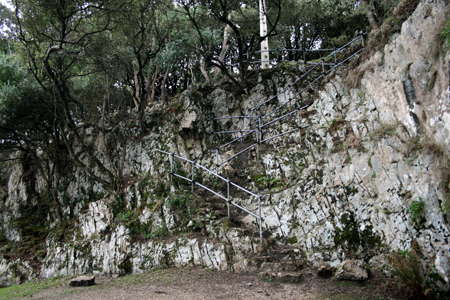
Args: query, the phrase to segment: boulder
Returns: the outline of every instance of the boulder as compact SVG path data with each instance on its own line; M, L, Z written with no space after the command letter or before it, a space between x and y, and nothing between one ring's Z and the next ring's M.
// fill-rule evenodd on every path
M95 285L95 276L80 276L71 280L70 281L69 285L74 287L85 286L90 286Z
M336 279L340 280L363 281L368 279L368 272L364 266L364 262L360 260L345 260L339 267L335 275Z

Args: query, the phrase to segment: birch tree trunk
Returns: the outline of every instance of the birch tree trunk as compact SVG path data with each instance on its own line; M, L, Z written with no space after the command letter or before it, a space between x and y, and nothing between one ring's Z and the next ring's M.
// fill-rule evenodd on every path
M267 17L266 0L259 0L259 4L260 24L260 35L261 37L265 37L261 42L261 69L268 69L270 66L269 50L269 46L267 34L268 31L267 26Z

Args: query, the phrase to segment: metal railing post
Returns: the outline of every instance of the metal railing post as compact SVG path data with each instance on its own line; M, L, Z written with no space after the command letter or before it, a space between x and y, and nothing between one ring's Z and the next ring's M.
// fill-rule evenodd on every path
M261 195L259 195L258 198L258 203L259 209L258 207L259 223L259 231L260 241L262 244L262 222L261 205Z
M258 121L257 119L258 125L257 123L256 140L257 143L256 148L256 159L259 160L260 152L260 146L259 146L262 140L262 135L261 120L261 116L258 116Z
M180 156L172 152L168 152L160 150L156 150L169 156L169 159L171 171L171 178L174 177L190 182L195 186L195 185L205 190L210 192L221 199L227 202L227 212L229 219L231 216L231 206L237 207L239 209L256 218L258 223L259 231L259 236L262 243L262 230L262 221L261 194L256 194L247 189L246 189L241 186L218 174L193 160L188 159ZM217 192L206 186L198 182L194 181L195 172L195 168L198 168L211 174L223 181L227 182L227 193L225 197L222 192ZM237 203L232 202L231 191L230 191L232 186L246 193L252 197L258 198L258 211L252 211ZM191 164L191 175L189 179L189 175L185 176L176 173L175 159L178 159L182 161L187 162ZM191 213L189 207L188 209L189 216ZM171 189L171 193L172 191L173 186L172 184Z
M194 192L194 188L195 184L194 179L195 165L195 161L191 163L191 190L192 194Z
M170 169L170 182L171 188L171 190L174 182L173 181L173 175L175 170L174 165L174 153L171 152L169 157Z
M169 159L170 167L170 172L173 173L174 173L174 153L170 153Z
M226 182L227 184L227 213L229 219L230 217L230 199L231 201L230 196L230 181L228 178Z

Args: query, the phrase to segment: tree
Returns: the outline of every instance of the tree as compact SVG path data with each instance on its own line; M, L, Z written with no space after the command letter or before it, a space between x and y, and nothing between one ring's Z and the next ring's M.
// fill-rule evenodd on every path
M199 38L200 49L199 54L204 58L207 65L220 69L225 75L242 88L245 86L247 77L249 73L249 60L256 52L262 41L271 36L275 35L275 30L281 14L281 0L270 1L270 6L266 10L269 28L266 35L261 36L258 24L259 16L259 9L257 4L252 1L229 1L221 0L217 1L207 0L181 0L177 2L182 8L194 27ZM239 80L231 73L230 62L237 61ZM222 32L225 31L224 38L225 43L221 45L217 28L223 28ZM226 39L230 42L229 52L226 56L222 50L227 46Z
M82 91L94 74L99 74L104 71L98 68L92 56L87 55L96 38L111 28L112 13L122 5L110 0L102 0L87 2L79 0L74 1L56 0L36 1L15 0L15 13L18 26L17 36L21 43L26 54L29 69L48 100L42 102L42 106L49 105L54 115L50 140L53 145L65 151L76 165L84 169L88 175L109 188L115 188L117 180L113 171L106 167L96 154L94 145L86 137L86 128L90 126L94 127L98 130L104 130L104 124L86 123L98 119L93 115L98 115L98 108L104 99L93 98L86 100ZM92 102L96 102L90 111L85 110Z

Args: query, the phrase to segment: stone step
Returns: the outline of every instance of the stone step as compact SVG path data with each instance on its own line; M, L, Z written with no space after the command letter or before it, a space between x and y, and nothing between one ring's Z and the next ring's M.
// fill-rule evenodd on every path
M280 261L278 262L263 262L260 267L261 272L262 271L275 272L293 272L301 270L303 268L304 264L300 262L292 261Z
M258 277L263 280L274 282L287 283L300 283L303 278L303 274L300 272L277 272L263 271L258 274Z

